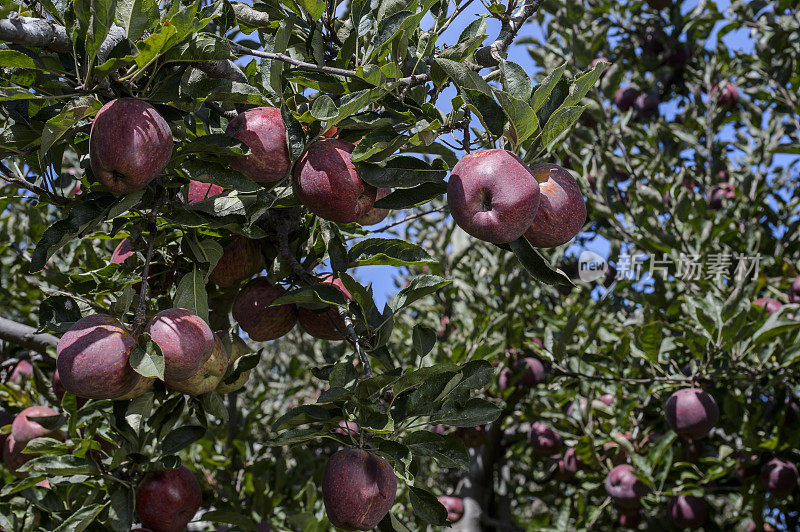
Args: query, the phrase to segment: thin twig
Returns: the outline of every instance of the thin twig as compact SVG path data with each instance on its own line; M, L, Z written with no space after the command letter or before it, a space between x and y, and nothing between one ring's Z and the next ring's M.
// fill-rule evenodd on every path
M158 213L166 198L165 190L162 187L157 194L154 205L148 216L148 243L144 266L141 274L142 284L140 289L139 300L135 317L135 336L141 334L146 320L147 296L149 285L148 279L150 266L152 259L154 247L154 243L157 236L157 221Z
M0 177L7 183L12 184L49 199L53 204L65 205L74 202L74 199L63 197L55 194L41 187L32 184L14 175L9 168L0 161Z
M248 55L267 59L280 61L296 67L301 70L323 73L353 78L358 76L356 71L314 64L295 59L285 54L261 51L234 43L231 43L231 49L235 52L244 55Z
M398 221L393 222L373 231L377 233L383 232L396 226L401 225L407 222L430 214L442 211L447 207L442 206L440 207L423 212L408 216Z

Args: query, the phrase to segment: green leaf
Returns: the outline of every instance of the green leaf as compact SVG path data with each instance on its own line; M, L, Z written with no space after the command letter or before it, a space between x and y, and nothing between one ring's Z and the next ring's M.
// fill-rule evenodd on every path
M30 273L35 273L43 269L47 261L51 256L68 242L73 241L77 237L89 232L103 217L107 209L114 201L113 196L104 193L88 197L70 209L65 219L57 221L46 230L34 249L29 269Z
M547 146L573 125L578 119L586 106L574 106L572 107L562 107L556 110L549 118L542 132L541 136L543 145Z
M170 62L216 61L220 60L235 59L236 56L231 52L230 48L222 38L213 34L202 32L192 36L188 39L180 44L171 48L163 57L163 61Z
M104 504L96 504L84 507L74 512L62 522L58 527L54 529L54 532L81 532L86 529L105 508L109 503Z
M116 532L130 532L134 519L134 493L133 489L122 486L117 487L110 496L109 517L109 521L112 529Z
M256 526L255 522L246 516L232 511L220 510L212 510L204 513L201 518L202 521L207 521L215 523L224 523L234 525L247 531L256 530Z
M523 67L516 63L503 60L500 65L501 76L500 78L504 91L514 98L527 101L531 98L533 88L531 80L528 74Z
M324 0L300 0L301 4L305 10L309 15L311 20L320 20L325 13L326 5Z
M463 441L454 435L445 436L429 431L417 431L408 435L404 442L414 455L428 456L434 459L442 468L455 468L467 471L470 465L470 459L468 451Z
M95 115L103 105L93 96L81 96L67 102L67 103L59 114L49 119L42 130L40 153L44 154L71 129L80 121Z
M412 343L418 358L424 358L432 349L436 343L436 332L431 328L416 324L412 331Z
M120 25L125 29L127 37L131 42L136 42L143 35L145 31L155 26L159 19L159 11L155 0L117 0L117 10L116 18Z
M323 94L315 99L311 107L310 112L313 117L319 120L329 120L338 116L338 109L330 96Z
M473 398L468 400L464 406L453 404L448 404L438 412L431 416L431 422L460 427L472 427L478 425L482 425L496 420L500 413L500 408L492 403L483 399Z
M206 289L206 279L208 274L206 270L195 265L192 271L184 275L179 282L177 288L173 301L173 306L179 308L184 308L194 313L207 322L209 313L208 304L208 295Z
M40 67L33 58L19 51L5 49L0 51L0 68L15 68L40 69Z
M586 94L595 84L608 66L610 63L601 61L597 63L593 69L575 79L575 80L570 86L569 93L562 104L562 107L567 107L576 106Z
M403 266L436 262L427 252L418 245L399 239L368 238L355 244L348 253L348 257L351 267L371 265L380 265Z
M76 475L88 475L92 473L94 468L89 463L86 459L71 455L42 455L26 463L20 470L43 473L53 476Z
M164 369L165 365L163 356L160 347L151 339L149 334L143 333L139 339L138 345L132 350L129 359L130 366L143 377L164 379Z
M495 96L509 120L515 131L515 138L511 141L517 146L532 135L539 128L538 119L536 114L526 101L515 98L504 92L499 90L495 92Z
M395 151L406 142L407 138L403 135L398 134L392 127L383 127L367 133L351 154L351 161L355 163L366 160L370 158L377 159L381 159L380 155L389 155Z
M562 284L570 286L574 286L568 276L559 269L553 269L550 265L529 243L524 236L508 244L520 262L534 279L540 282L550 285Z
M383 188L397 188L408 189L424 183L438 183L443 180L447 172L441 159L435 159L432 165L419 158L403 155L399 155L386 160L382 165L364 162L357 162L356 167L363 180L376 187Z
M175 454L195 442L200 440L205 436L207 431L204 427L197 425L185 425L177 428L173 430L165 437L161 443L161 449L163 454Z
M547 100L558 82L561 78L566 67L566 61L547 75L540 85L538 85L532 97L531 106L534 111L539 111Z
M116 9L116 0L91 0L91 23L87 31L85 45L85 49L87 53L89 62L93 60L108 34L110 29L114 22Z
M493 98L491 86L476 72L467 68L462 64L447 59L437 58L433 63L441 68L453 81L456 86L460 89L465 89L474 90L487 96Z
M408 306L419 299L435 292L452 283L451 281L435 275L422 275L413 278L408 285L399 292L394 301L394 309L397 311Z
M410 499L414 513L421 518L432 525L441 526L445 525L447 521L447 511L434 495L428 491L415 487L409 487L409 493Z

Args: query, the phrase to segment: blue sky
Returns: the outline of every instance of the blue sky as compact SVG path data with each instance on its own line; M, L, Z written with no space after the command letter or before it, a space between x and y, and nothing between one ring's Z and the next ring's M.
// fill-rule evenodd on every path
M372 283L374 291L376 304L380 307L393 296L396 291L394 279L399 269L391 267L371 266L359 268L356 273L357 278L364 283ZM454 44L465 27L475 18L486 11L480 2L473 2L460 18L451 25L439 40L440 43ZM754 43L749 30L741 29L727 34L721 39L733 51L749 53L754 52ZM527 45L512 45L508 51L508 59L519 64L534 77L542 69L534 62L527 50ZM608 258L610 247L605 239L598 237L586 247ZM677 103L667 102L660 105L661 115L671 121L679 110ZM543 31L540 26L533 24L526 24L518 36L543 36ZM443 111L448 112L450 100L456 92L451 86L438 100L438 104ZM500 25L498 21L487 17L488 38L485 44L494 39L498 32ZM724 140L734 140L734 127L728 124L718 135ZM712 49L716 46L719 23L705 43L708 49ZM695 8L698 0L686 0L681 9L684 14ZM721 11L731 6L729 0L715 2ZM567 254L576 254L580 252L576 245L567 250ZM432 23L430 19L424 20L423 25ZM390 236L378 234L374 236ZM401 212L398 217L403 217Z

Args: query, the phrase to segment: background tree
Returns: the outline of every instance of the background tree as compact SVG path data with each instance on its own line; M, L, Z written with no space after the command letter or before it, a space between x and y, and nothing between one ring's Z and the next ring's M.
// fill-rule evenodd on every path
M798 397L796 297L797 225L798 64L793 48L800 25L788 2L735 3L724 12L713 3L617 2L486 4L486 18L470 19L470 2L389 2L328 4L306 0L299 3L37 3L3 6L0 28L3 206L0 225L6 236L2 256L3 426L30 406L49 404L60 412L31 435L17 481L8 470L0 494L0 527L11 530L129 529L147 513L147 495L135 489L186 464L202 490L196 529L226 525L245 530L329 530L320 488L327 459L344 447L364 447L389 461L398 479L398 494L380 530L417 530L454 520L458 530L663 528L701 524L708 530L769 525L790 531L799 527L797 477ZM555 162L573 171L587 200L588 220L574 245L536 251L523 238L499 246L478 241L454 226L445 199L447 172L465 152L494 147L510 149L528 162ZM299 169L323 135L356 143L349 158L366 184L393 191L375 203L394 212L386 222L369 227L337 219L347 188L329 202L242 163L265 155L232 119L258 105L286 129L287 163ZM83 316L111 313L133 332L130 366L144 377L159 377L151 389L130 400L58 398L52 386L56 341ZM147 101L166 120L175 142L166 170L146 186L119 196L111 194L89 148L89 132L103 104L122 96ZM163 384L166 351L142 331L151 315L172 307L188 308L221 333L229 364L222 385L248 379L236 393L181 394ZM665 269L641 281L611 274L593 281L580 280L578 252L599 250L624 274L626 255ZM383 309L351 268L376 265L397 267L398 293ZM530 47L535 76L503 56L514 40ZM753 53L729 51L723 35L752 29ZM270 339L304 313L299 325L275 341L234 346L236 335ZM254 313L248 293L276 301L275 284L285 287L278 306ZM667 400L675 392L692 386L711 394L719 414L695 393ZM736 272L738 256L761 257L756 274ZM118 161L130 155L123 140L109 143ZM463 28L456 43L441 38L450 27ZM172 506L194 509L194 491Z

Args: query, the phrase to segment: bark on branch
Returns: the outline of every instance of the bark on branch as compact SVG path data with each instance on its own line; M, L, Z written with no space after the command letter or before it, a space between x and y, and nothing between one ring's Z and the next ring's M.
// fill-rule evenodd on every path
M59 340L53 335L44 333L36 334L36 328L0 317L0 339L10 342L28 349L41 353L45 353L48 347L55 347Z
M523 0L524 2L513 14L510 18L504 18L502 21L501 30L496 40L492 43L476 51L474 55L477 63L484 67L492 67L497 65L507 57L506 51L513 41L523 25L540 7L544 0Z

